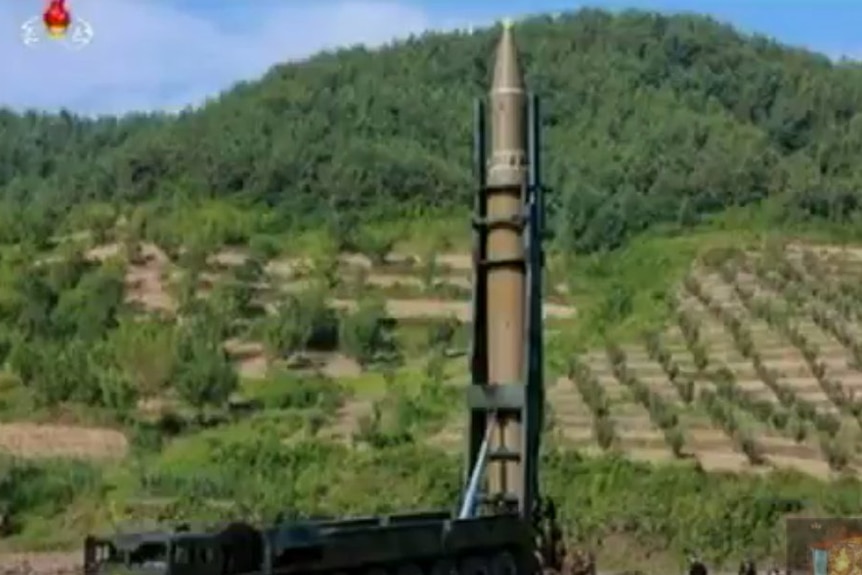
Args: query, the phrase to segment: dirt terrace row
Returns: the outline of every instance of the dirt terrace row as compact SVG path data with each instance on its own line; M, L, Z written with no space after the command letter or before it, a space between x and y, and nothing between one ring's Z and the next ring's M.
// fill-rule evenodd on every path
M141 244L138 257L129 266L127 277L128 299L152 311L172 311L176 305L168 285L177 271L166 254L155 245ZM421 287L424 282L417 276L421 271L421 257L390 253L383 266L375 266L369 258L360 254L344 254L338 259L343 272L349 274L359 271L365 274L362 279L367 285L378 288L403 287ZM402 298L387 300L387 314L396 319L454 316L462 322L470 319L470 302L466 299L462 301L436 298ZM308 282L300 276L314 265L312 260L300 258L287 258L268 262L265 267L267 273L280 289L287 292L308 288ZM441 254L435 258L440 269L434 281L467 290L471 284L472 258L464 254ZM249 258L242 250L227 250L210 257L209 262L214 267L229 268L241 265ZM546 317L571 318L575 313L573 307L545 301L544 310ZM95 260L104 260L121 252L121 246L114 244L90 250L87 256ZM332 304L341 309L352 307L356 303L346 299L337 299ZM555 293L565 293L565 286L561 285L555 287ZM207 277L214 278L217 274L210 273Z
M821 412L830 413L841 418L842 431L853 443L858 444L861 430L856 420L843 415L823 390L798 349L764 321L753 316L728 284L716 274L703 272L699 279L707 295L744 318L751 330L755 346L767 367L778 374L781 383ZM683 405L679 395L658 363L650 359L642 347L626 348L628 366L637 376L678 409L686 436L686 447L706 469L742 470L750 467L745 457L735 449L727 435L713 426L705 414ZM593 353L586 357L590 367L598 376L612 404L611 411L625 450L638 458L671 458L662 433L650 420L646 409L634 403L629 394L614 377L603 353ZM755 398L778 403L776 395L756 374L752 363L739 352L728 329L693 296L683 295L679 304L700 320L701 332L712 368L723 365L734 373L737 385ZM830 476L829 468L818 445L815 432L800 442L749 417L744 417L773 467L791 467L819 476ZM837 380L848 393L862 396L862 373L851 367L851 356L841 343L809 319L802 316L797 320L807 339L817 345L828 375ZM556 413L561 435L574 444L587 446L593 442L589 411L572 383L561 380L550 390L549 397ZM675 361L694 381L697 390L713 388L713 382L698 374L679 327L671 326L664 335L664 340ZM755 287L759 296L782 302L781 295L760 285L755 278L743 274L739 280ZM854 456L850 467L858 472L862 468L858 456ZM858 326L852 326L856 333L862 333Z
M0 555L0 575L80 575L83 569L82 562L82 552L75 552L12 553Z
M126 454L128 447L127 438L122 432L110 429L62 425L48 425L17 422L0 424L0 452L19 457L66 457L96 459L120 459Z
M151 311L174 311L175 300L169 287L171 277L177 273L166 254L153 244L141 244L136 262L130 265L127 274L127 299ZM349 274L358 269L368 273L364 277L365 283L378 288L400 286L420 287L422 282L415 274L420 271L415 262L421 262L420 258L401 254L390 254L383 269L398 269L399 273L373 271L379 269L368 257L360 254L345 254L339 257L343 273ZM388 298L385 303L387 315L398 320L408 320L452 317L464 323L471 320L471 303L469 299L453 300L427 298ZM313 265L313 260L293 258L270 261L265 267L273 282L280 282L277 287L287 293L309 288L308 280L302 278L303 272ZM237 368L243 377L255 378L264 377L267 367L261 345L256 342L228 342L229 351L236 351L235 358ZM435 259L442 270L437 280L462 288L469 288L471 284L472 257L464 254L441 254ZM215 267L231 268L241 265L249 258L242 250L227 250L210 257L210 264ZM577 311L572 306L546 301L542 304L545 318L572 318ZM113 244L90 250L87 257L102 261L121 252L121 246ZM356 309L356 300L337 298L330 302L335 309L348 310ZM332 374L342 374L338 368L343 362L341 357L333 356ZM565 291L564 286L558 286L560 294Z
M818 440L818 435L809 421L806 439L798 441L786 430L778 430L736 407L733 412L751 432L767 459L767 465L753 467L727 434L716 426L698 404L686 405L660 365L649 357L644 346L632 345L625 348L628 368L678 412L685 439L684 450L708 470L737 471L763 471L772 468L793 468L822 478L833 477ZM832 414L842 420L839 434L858 449L862 432L858 420L842 413L823 390L799 350L777 331L749 311L729 284L717 274L701 270L698 276L706 294L743 318L750 329L755 346L767 367L779 375L779 382L820 412ZM622 450L631 458L650 461L670 460L674 458L661 430L651 421L648 412L615 377L604 351L593 351L583 358L600 383L610 403L611 416ZM753 398L779 404L775 392L759 379L752 362L740 353L729 330L695 297L682 293L679 306L699 320L701 336L710 361L707 371L724 366L734 374L737 385ZM574 382L560 377L549 387L548 396L558 437L563 443L588 452L598 451L593 428L593 418ZM828 376L840 382L846 393L862 398L862 373L851 366L851 354L841 343L803 314L797 318L800 329L808 340L816 344ZM663 333L664 344L685 375L693 379L696 394L703 389L716 390L713 381L697 370L680 328L674 324ZM758 297L786 303L782 295L765 287L751 275L741 274L738 281L755 289ZM452 429L442 435L456 448L460 430ZM858 473L862 468L858 453L850 458L849 469ZM850 329L862 339L862 327L852 324Z

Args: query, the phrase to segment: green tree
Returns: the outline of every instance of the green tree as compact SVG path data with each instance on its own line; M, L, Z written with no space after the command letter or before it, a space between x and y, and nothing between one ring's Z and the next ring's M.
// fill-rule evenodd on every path
M278 307L274 315L267 319L264 329L264 343L271 358L288 357L293 354L304 350L318 342L326 347L335 338L333 332L337 332L337 319L333 311L327 305L327 296L323 290L311 290L288 296Z
M101 337L110 329L116 326L118 313L123 303L125 288L122 268L105 264L84 275L73 289L62 292L53 313L53 322L57 329L69 334L74 334L79 337L92 340Z
M246 84L182 117L135 116L97 120L61 115L1 113L0 123L0 243L48 247L61 231L86 225L101 235L119 211L127 212L142 236L174 255L186 248L186 263L198 266L218 247L311 228L329 230L340 249L362 244L368 239L355 236L359 223L469 209L475 190L469 164L470 101L479 88L489 85L490 50L499 30L485 29L474 32L432 35L372 51L359 47L275 67L258 82ZM552 190L549 218L555 240L582 253L620 247L636 233L661 225L689 226L727 208L768 203L779 221L825 219L850 224L862 205L862 166L855 160L862 149L862 97L859 66L744 34L709 18L630 11L615 13L586 9L556 18L534 17L519 24L518 37L533 88L547 99L545 177ZM376 238L371 252L382 253L388 242ZM247 206L265 206L265 217Z
M122 320L117 328L112 332L107 342L107 348L111 356L112 363L116 366L116 378L129 381L139 395L146 398L155 396L165 389L170 382L174 367L175 332L171 325L152 319L129 319Z
M174 363L175 368L172 379L173 384L182 399L200 411L207 407L222 407L238 386L239 380L219 337L215 337L214 328L192 321L180 334L176 345Z
M25 385L32 391L37 402L43 405L52 406L73 400L100 405L103 399L100 393L98 380L99 370L93 359L91 348L81 340L75 339L61 343L44 340L19 341L10 354L10 365Z
M355 245L359 252L368 256L374 265L380 265L384 264L387 257L398 239L398 235L397 231L393 226L383 226L372 228L366 227L356 234Z
M439 350L446 351L452 343L461 325L456 317L451 316L444 319L431 322L428 327L427 338L427 343L428 347L434 350Z
M341 322L339 341L343 350L362 364L367 365L384 354L390 353L395 350L395 346L391 331L386 321L386 313L385 302L379 297L366 296L359 299L356 310L347 314Z
M95 380L93 393L97 398L99 404L118 413L123 417L128 417L131 411L136 405L138 400L142 395L138 386L128 371L120 367L117 363L113 348L109 343L103 341L95 345L90 352L90 360Z

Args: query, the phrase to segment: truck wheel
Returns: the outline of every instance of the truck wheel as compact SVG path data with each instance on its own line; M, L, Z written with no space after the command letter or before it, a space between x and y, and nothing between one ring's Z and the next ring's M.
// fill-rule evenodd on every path
M518 575L517 562L512 554L504 551L494 555L491 561L491 575Z
M432 566L429 575L461 575L458 571L454 561L445 559L442 559L435 562Z
M396 571L396 575L423 575L423 571L417 564L413 563L408 563L399 566Z
M486 558L478 556L467 557L460 565L459 575L492 575L490 562Z

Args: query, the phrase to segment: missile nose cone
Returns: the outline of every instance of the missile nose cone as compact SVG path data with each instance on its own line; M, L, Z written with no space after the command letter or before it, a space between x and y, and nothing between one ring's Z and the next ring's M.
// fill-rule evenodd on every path
M517 48L514 39L511 20L506 20L503 25L502 33L496 49L495 63L491 87L492 92L519 90L524 90L525 85Z

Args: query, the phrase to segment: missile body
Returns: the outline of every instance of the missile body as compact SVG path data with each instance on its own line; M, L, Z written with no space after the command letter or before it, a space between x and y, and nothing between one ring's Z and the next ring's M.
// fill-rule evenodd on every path
M489 100L490 114L490 141L486 173L486 199L488 226L486 257L489 263L487 274L487 318L488 384L523 384L525 357L524 327L526 298L525 250L523 233L524 195L527 174L526 133L526 90L518 53L510 25L505 25L497 49ZM490 493L523 494L521 461L495 461L489 464L488 485ZM490 446L492 450L510 450L521 452L522 432L520 423L513 417L498 414L493 416Z

